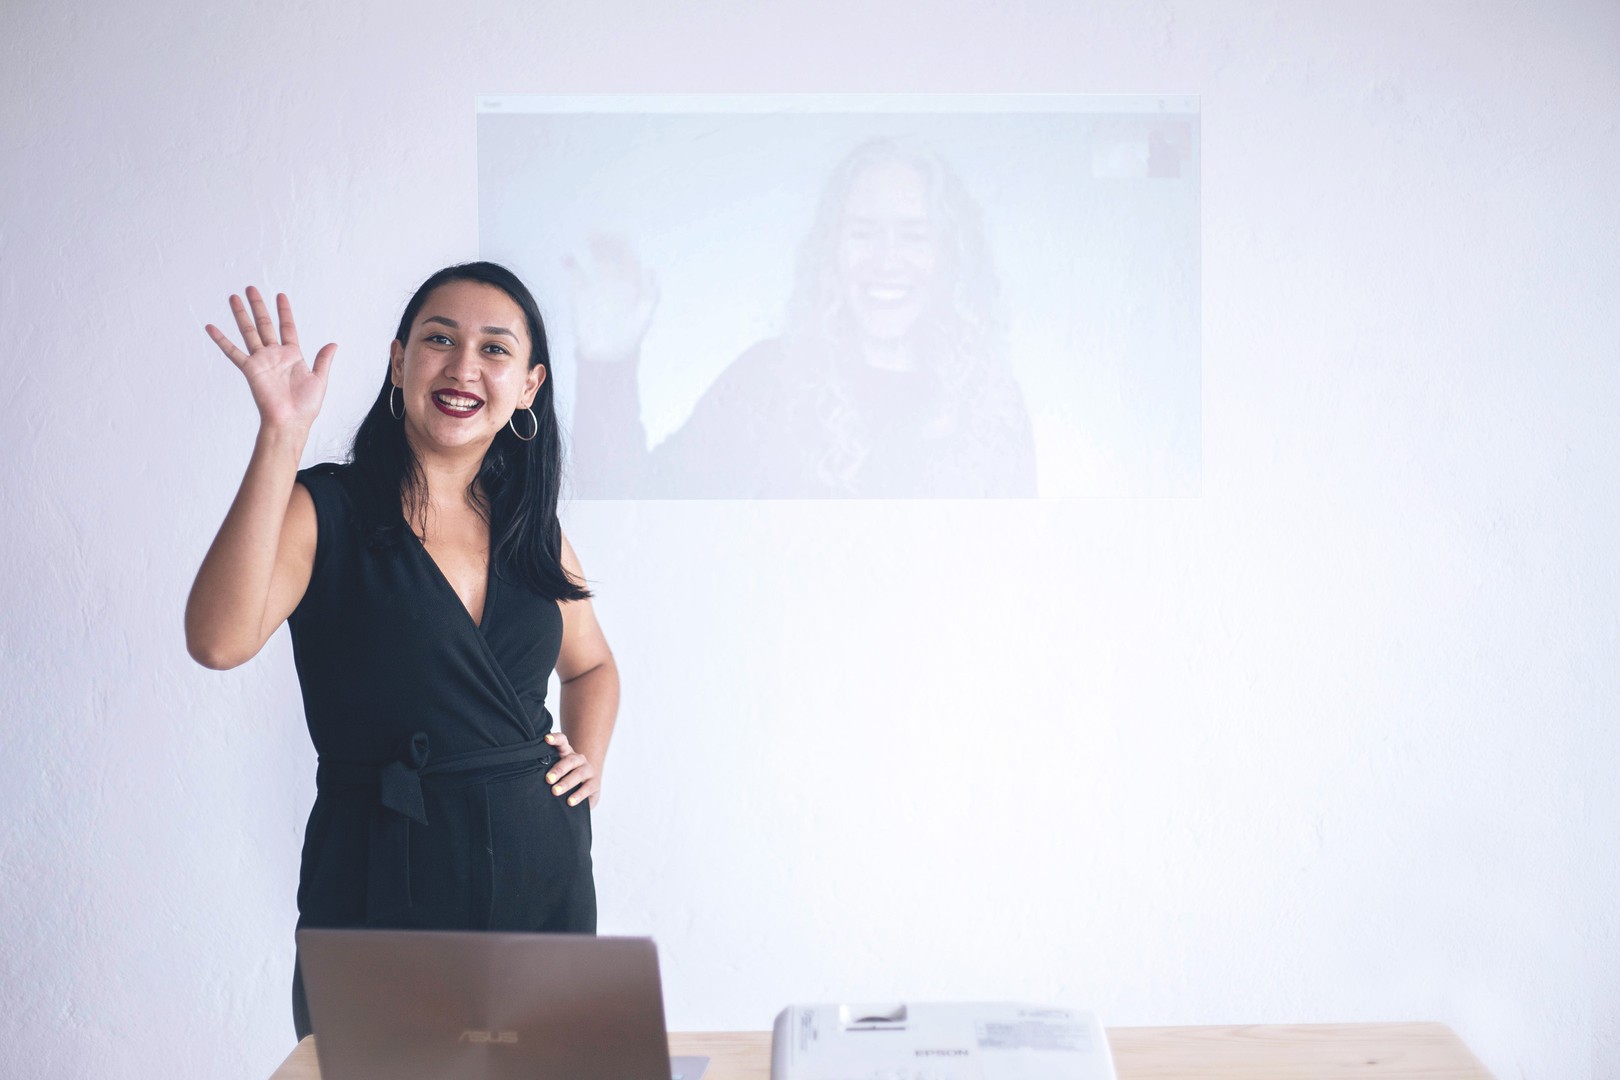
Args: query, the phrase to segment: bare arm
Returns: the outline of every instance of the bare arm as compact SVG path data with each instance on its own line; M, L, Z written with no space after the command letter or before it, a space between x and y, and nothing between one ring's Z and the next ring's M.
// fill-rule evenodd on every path
M619 677L613 657L589 600L562 603L563 641L556 668L561 682L560 720L562 738L553 740L564 754L548 775L555 793L574 802L588 797L593 808L599 800L601 775L619 704ZM584 581L583 571L569 542L563 537L563 567L578 580Z
M315 507L308 491L294 481L305 439L299 433L261 430L241 487L197 574L186 606L185 627L188 653L203 666L219 670L235 667L254 657L300 601L311 577L316 539Z
M211 337L247 377L261 415L260 430L240 489L198 572L186 606L185 630L188 653L202 665L217 669L233 668L251 659L298 604L311 578L317 527L310 493L293 482L308 433L322 400L334 345L321 349L312 369L306 367L298 348L296 329L286 296L277 296L281 327L278 337L258 291L247 289L252 316L234 295L230 304L250 353L246 355L213 326L206 327Z

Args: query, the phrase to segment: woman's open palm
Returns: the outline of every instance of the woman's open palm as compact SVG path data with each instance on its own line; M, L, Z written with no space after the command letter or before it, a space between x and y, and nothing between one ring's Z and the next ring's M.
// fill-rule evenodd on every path
M234 293L229 299L232 312L247 349L246 354L212 323L204 329L247 379L263 423L268 426L312 426L324 398L330 364L338 346L331 342L320 349L311 368L302 356L289 300L285 294L277 294L279 334L257 289L250 285L245 291L252 313Z

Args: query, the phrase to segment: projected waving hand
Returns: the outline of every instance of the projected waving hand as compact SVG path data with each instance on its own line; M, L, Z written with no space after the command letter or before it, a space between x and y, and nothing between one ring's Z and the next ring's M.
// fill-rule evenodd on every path
M622 237L597 232L588 241L588 265L583 265L571 255L562 260L568 277L577 348L582 359L599 363L634 362L649 326L659 296L654 273L643 267L630 244Z

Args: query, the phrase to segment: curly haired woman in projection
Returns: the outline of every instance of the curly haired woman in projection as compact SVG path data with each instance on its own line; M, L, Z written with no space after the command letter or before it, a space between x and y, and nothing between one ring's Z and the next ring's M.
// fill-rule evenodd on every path
M288 623L311 737L318 753L317 794L305 834L298 892L299 926L595 932L590 817L618 705L619 679L576 558L557 521L560 450L544 324L530 292L503 266L471 262L432 274L405 307L376 398L355 435L350 461L297 468L310 428L320 409L336 345L327 345L306 365L288 299L278 295L279 328L255 288L229 300L246 352L213 325L207 332L247 379L261 418L258 436L242 487L198 573L186 610L187 649L205 667L228 669L250 660L284 620ZM311 1029L295 956L292 1012L300 1039ZM559 731L545 702L552 670L561 680Z
M1035 443L1022 394L1003 357L1003 335L995 315L997 286L978 208L949 167L933 151L901 141L878 138L856 147L832 172L801 250L784 333L748 348L705 391L682 426L650 450L642 421L637 367L658 294L652 277L625 242L597 236L589 265L568 259L580 365L573 429L578 495L585 498L885 498L1023 497L1036 495Z

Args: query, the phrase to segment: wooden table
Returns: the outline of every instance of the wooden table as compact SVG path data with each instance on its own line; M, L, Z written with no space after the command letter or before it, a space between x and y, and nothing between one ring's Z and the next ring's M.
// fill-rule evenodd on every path
M1187 1027L1115 1028L1107 1029L1119 1080L1379 1080L1492 1080L1489 1073L1450 1028L1438 1023L1382 1023L1376 1024L1266 1025ZM668 1037L672 1054L708 1056L712 1060L703 1080L769 1080L770 1032L673 1033ZM320 1080L312 1036L300 1042L270 1080Z

